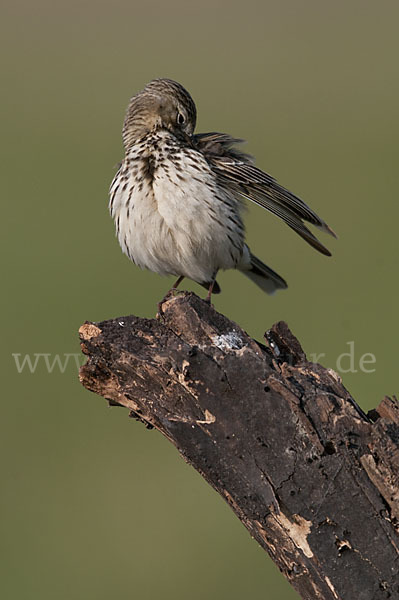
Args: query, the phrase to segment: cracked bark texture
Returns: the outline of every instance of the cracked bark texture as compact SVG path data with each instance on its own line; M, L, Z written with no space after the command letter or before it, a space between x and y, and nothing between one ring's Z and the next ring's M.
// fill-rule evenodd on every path
M80 328L81 346L88 359L80 373L81 381L86 388L106 398L110 403L130 408L130 415L157 429L173 443L181 454L224 498L251 534L268 553L302 598L330 600L399 599L399 406L396 399L385 398L377 409L364 414L333 371L307 361L299 343L282 321L265 334L266 345L254 341L238 326L193 294L185 293L164 302L164 315L157 321L130 316L98 323L86 323Z

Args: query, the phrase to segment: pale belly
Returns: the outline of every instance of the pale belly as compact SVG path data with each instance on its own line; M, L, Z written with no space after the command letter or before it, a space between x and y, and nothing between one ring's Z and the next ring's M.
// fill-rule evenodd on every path
M137 265L163 275L170 274L187 277L200 283L210 282L219 269L235 268L242 255L244 244L244 233L239 212L240 206L236 199L218 188L211 172L200 174L189 153L179 176L174 165L163 158L162 165L156 168L151 181L145 179L140 182L131 174L117 185L117 176L111 186L111 213L115 220L119 242L124 253ZM136 161L136 166L140 171L140 163Z

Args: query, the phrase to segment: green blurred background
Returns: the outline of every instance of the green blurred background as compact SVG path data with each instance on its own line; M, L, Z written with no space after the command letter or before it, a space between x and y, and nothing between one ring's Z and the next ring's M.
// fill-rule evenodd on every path
M397 392L397 277L399 51L397 2L344 1L186 2L71 1L3 2L1 25L3 209L2 255L3 263L3 393L1 427L1 594L6 600L204 599L293 599L297 597L264 552L255 543L222 500L157 432L150 431L79 386L74 355L62 373L56 365L50 374L41 357L33 374L26 366L19 374L13 354L49 353L49 361L79 352L77 329L84 320L100 320L133 313L151 318L170 281L137 269L121 254L107 209L107 191L117 162L122 158L121 127L127 100L155 76L178 79L193 95L199 111L198 131L217 130L250 140L247 150L257 156L257 163L306 200L339 234L339 241L322 237L333 252L332 260L317 254L288 228L258 207L250 206L247 218L248 236L254 251L288 280L289 290L269 298L235 271L220 275L223 292L214 305L259 339L276 320L286 319L309 353L325 354L320 362L335 369L338 357L353 347L354 363L344 360L344 382L365 411L375 406L384 395ZM363 354L375 355L372 374L358 368ZM203 289L188 283L188 287L203 295Z

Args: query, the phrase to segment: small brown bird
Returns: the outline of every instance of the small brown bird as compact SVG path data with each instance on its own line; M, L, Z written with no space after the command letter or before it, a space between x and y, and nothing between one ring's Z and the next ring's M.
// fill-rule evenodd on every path
M280 276L251 253L245 242L245 233L242 219L243 199L248 199L277 215L312 246L325 255L331 254L305 225L305 221L334 236L330 227L300 199L276 182L274 178L254 166L252 158L233 147L243 141L222 133L194 134L196 122L196 107L189 93L177 82L167 79L155 79L130 100L123 127L125 157L110 187L110 212L115 221L118 240L124 253L137 265L163 275L171 274L179 277L171 290L175 290L185 276L208 288L207 301L212 294L221 292L215 278L219 270L237 268L268 293L288 287Z

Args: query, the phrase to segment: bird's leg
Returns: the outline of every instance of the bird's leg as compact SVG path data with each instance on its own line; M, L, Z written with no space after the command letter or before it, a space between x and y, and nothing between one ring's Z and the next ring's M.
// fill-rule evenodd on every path
M165 301L169 298L178 287L185 277L180 275L173 285L171 289L167 292L163 298L158 304L157 306L158 310L158 314L161 315L163 314L162 306Z
M212 279L209 285L207 296L206 295L205 302L211 304L211 297L212 293L216 278L216 273L215 275Z
M177 289L181 282L183 281L184 277L185 276L180 276L176 281L169 292L167 293L169 293L173 290Z

